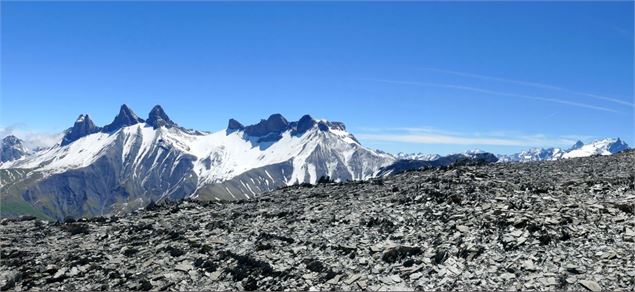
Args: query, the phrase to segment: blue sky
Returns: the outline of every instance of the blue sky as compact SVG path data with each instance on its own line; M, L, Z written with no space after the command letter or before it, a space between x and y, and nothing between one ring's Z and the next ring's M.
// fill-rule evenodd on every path
M341 121L367 146L390 151L449 153L475 148L506 154L533 146L567 146L578 138L586 141L602 137L620 137L634 145L633 42L633 2L532 2L516 3L490 2L468 3L413 2L391 3L324 3L110 2L32 2L28 3L2 2L2 63L0 132L13 132L36 137L65 130L80 113L89 113L99 126L109 123L124 102L144 118L154 104L161 104L174 121L185 127L214 131L224 128L229 117L248 125L277 112L294 121L307 112L317 118Z

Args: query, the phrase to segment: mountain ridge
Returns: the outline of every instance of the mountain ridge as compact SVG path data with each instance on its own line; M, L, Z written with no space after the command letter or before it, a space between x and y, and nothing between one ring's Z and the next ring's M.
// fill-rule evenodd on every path
M282 186L305 183L315 183L324 175L339 181L369 179L379 168L395 161L395 157L363 147L353 135L345 131L345 124L314 119L305 114L299 121L288 122L281 114L273 114L266 120L244 127L235 120L229 120L227 129L212 133L206 133L183 129L170 119L161 106L155 106L144 123L125 104L110 125L97 127L87 115L81 115L59 144L25 158L0 164L0 175L3 179L0 188L6 201L28 208L35 208L52 217L76 216L91 216L122 212L144 206L151 201L183 199L189 197L205 200L234 200L247 199Z
M523 151L511 154L494 154L498 158L498 162L524 162L535 161L554 160L581 157L585 157L595 155L610 155L618 153L625 150L630 149L629 145L619 138L606 138L596 139L586 144L579 140L573 145L566 149L554 147L545 148L541 147L533 147ZM407 160L433 161L443 157L459 154L468 155L478 153L491 153L479 149L475 149L459 153L451 154L444 156L437 154L431 154L419 152L417 153L406 153L400 152L395 155L398 159Z
M50 148L37 151L24 150L0 163L0 191L3 197L2 216L14 216L26 213L52 218L95 216L127 212L156 201L189 198L204 200L235 200L250 199L283 186L308 183L314 184L325 177L336 182L364 180L420 168L441 167L459 164L477 164L507 161L523 161L478 150L445 156L417 154L413 155L402 154L394 155L365 147L339 122L315 119L309 115L303 115L298 121L289 121L280 114L274 114L251 125L245 125L234 119L229 119L226 129L215 132L202 132L181 127L169 117L160 105L153 107L145 120L137 116L125 103L111 123L102 127L95 125L88 114L81 114L59 143ZM596 154L607 155L629 147L618 138L589 144L577 143L567 152L557 149L534 151L536 159L547 160L554 158L588 156Z

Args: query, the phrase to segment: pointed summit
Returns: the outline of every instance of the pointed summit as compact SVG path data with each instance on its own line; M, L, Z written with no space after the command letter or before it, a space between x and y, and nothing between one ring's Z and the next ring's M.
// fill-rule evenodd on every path
M618 138L612 143L610 143L608 147L608 151L613 154L616 153L629 149L629 146L619 138Z
M160 105L156 105L151 111L148 118L146 122L147 124L152 126L155 129L162 127L170 128L177 125L167 116L167 115L164 111Z
M289 126L288 121L280 114L273 114L266 120L261 120L258 124L252 125L245 127L245 133L251 136L263 136L267 135L271 133L281 133L287 130Z
M582 141L578 140L574 145L567 150L568 151L572 151L578 149L579 149L584 146L584 143Z
M272 132L283 132L283 131L287 130L288 124L289 124L287 120L280 114L273 114L267 119L266 124L267 129Z
M115 118L112 123L103 127L103 132L110 132L115 131L123 127L133 125L144 122L144 120L140 118L125 104L123 104L120 109L119 114Z
M0 163L14 160L19 159L24 156L29 152L28 148L25 146L23 141L15 136L9 135L2 139L0 146Z
M2 145L15 145L22 144L23 142L22 140L13 135L8 135L2 139Z
M243 130L244 128L244 127L241 123L236 120L232 118L232 119L229 120L227 128L228 131L231 132L238 130Z
M74 141L91 134L100 131L100 128L95 126L94 122L90 118L88 114L80 115L74 124L74 126L66 131L65 135L62 140L61 145L62 146L72 143Z
M308 114L301 117L297 124L297 132L299 133L303 133L312 128L313 128L316 123L316 121Z

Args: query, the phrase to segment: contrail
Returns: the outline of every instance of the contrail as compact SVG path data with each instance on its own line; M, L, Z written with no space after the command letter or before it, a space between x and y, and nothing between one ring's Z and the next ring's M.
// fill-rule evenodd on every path
M565 139L533 138L521 137L504 138L496 137L477 137L461 135L429 134L362 134L356 135L358 138L371 141L394 142L399 142L425 144L467 145L488 145L511 146L531 146L556 145L572 145L577 140L571 139Z
M547 84L515 80L483 75L470 73L447 70L438 69L434 68L419 68L422 70L450 74L458 76L468 77L481 79L486 80L498 81L503 82L516 84L546 89L554 90L577 95L589 97L601 100L604 100L619 104L624 105L631 107L635 107L635 104L623 100L605 96L577 91L564 88Z
M462 90L482 93L502 96L515 97L534 100L537 100L574 106L584 108L592 109L601 111L612 112L617 113L618 111L608 108L575 102L559 99L544 97L501 92L459 85L443 84L419 82L403 81L390 80L382 79L369 79L374 81L387 83L400 84L445 88Z

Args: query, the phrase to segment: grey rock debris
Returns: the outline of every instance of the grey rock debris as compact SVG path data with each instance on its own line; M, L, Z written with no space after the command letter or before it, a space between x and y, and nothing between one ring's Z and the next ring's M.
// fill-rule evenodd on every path
M632 291L635 287L635 261L633 235L635 228L635 150L615 155L517 164L467 165L406 172L376 181L290 186L267 193L255 199L230 202L202 202L196 201L162 202L120 217L99 217L61 222L40 221L32 218L4 219L0 220L0 284L3 290L224 290L509 290Z

